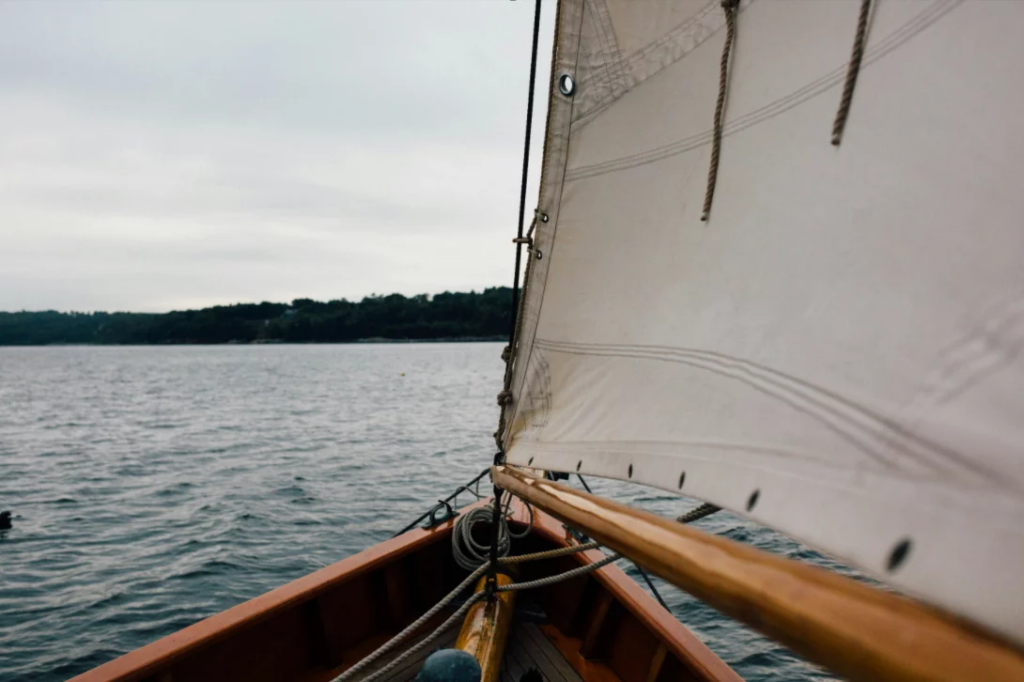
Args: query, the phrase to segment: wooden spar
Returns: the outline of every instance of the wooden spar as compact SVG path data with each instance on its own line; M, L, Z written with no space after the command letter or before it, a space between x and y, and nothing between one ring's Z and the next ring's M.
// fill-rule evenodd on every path
M497 593L494 600L485 600L471 607L466 616L454 647L473 655L481 667L481 682L497 682L500 677L502 660L506 642L510 632L515 600L515 591ZM503 573L497 573L497 583L499 587L514 582L511 577ZM481 578L476 587L476 593L486 589L487 576Z
M626 556L726 614L774 638L812 660L849 679L869 682L983 680L990 682L1024 680L1024 656L1011 647L992 640L967 625L932 608L827 571L769 554L651 514L550 481L513 467L496 466L491 469L495 485L509 491Z

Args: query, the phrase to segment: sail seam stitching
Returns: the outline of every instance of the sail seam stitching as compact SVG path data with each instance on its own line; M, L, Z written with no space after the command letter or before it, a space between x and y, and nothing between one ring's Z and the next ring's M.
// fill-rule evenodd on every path
M616 99L629 90L628 78L625 72L613 26L611 25L607 7L603 0L586 0L585 7L591 18L599 38L600 55L603 59L601 66L604 73L604 79L582 84L590 91L598 92L602 87L607 87L608 93L597 97L597 101L590 108L582 107L578 113L574 112L573 118L574 122L584 118L606 101ZM594 64L591 54L588 54L587 64L594 72Z
M1008 303L998 307L982 321L980 329L976 329L943 353L943 360L917 392L912 395L901 411L899 421L909 428L919 423L939 406L968 391L996 370L1012 362L1024 349L1024 334L1014 331L1014 326L1024 320L1024 300L1018 296Z
M812 463L819 466L835 469L841 469L814 455L775 447L745 443L722 441L680 440L650 440L638 441L626 440L604 441L527 441L523 440L517 447L539 452L570 452L574 453L599 451L617 454L647 454L659 457L668 456L663 452L652 448L657 446L670 447L681 446L691 448L704 448L714 450L736 451ZM705 458L690 456L697 460ZM883 468L876 471L890 471Z
M599 80L585 85L589 88L605 85L610 91L614 92L616 79L612 72L616 59L610 45L606 27L597 14L594 4L594 0L585 0L584 5L587 12L591 18L599 37L600 50L597 54L602 58L600 67L604 74L603 81ZM587 63L590 68L591 72L595 72L592 52L587 57Z
M725 24L716 27L700 39L697 39L692 47L681 52L677 58L663 64L641 77L627 76L625 70L628 66L630 75L639 70L642 64L653 55L676 44L690 33L701 27L701 23L718 6L718 2L711 2L695 15L681 24L656 42L627 57L619 60L624 77L628 82L620 93L613 92L600 99L579 115L580 127L585 126L598 114L630 91L666 68L679 61L716 34Z
M614 60L613 64L618 74L620 87L624 87L628 80L628 78L624 67L625 63L619 43L617 33L611 18L610 11L607 5L607 0L591 0L595 3L596 11L605 30L609 37L609 47L611 55Z
M712 128L671 143L633 154L606 161L570 169L567 173L567 180L574 181L641 166L694 150L710 143L713 137ZM844 65L787 95L724 124L723 137L727 137L774 117L821 95L844 80L846 69ZM861 69L879 60L921 33L962 3L964 0L940 0L899 28L866 52Z
M817 405L827 414L820 414L810 409L808 405L803 403L799 394L788 393L775 383L776 390L771 389L772 382L763 383L743 377L724 368L701 363L695 359L690 360L653 354L617 352L586 351L581 349L561 349L547 348L554 351L571 354L640 359L677 363L686 365L731 379L737 380L765 394L782 402L795 410L813 418L847 442L879 464L889 468L897 468L896 462L886 457L862 440L860 436L851 433L840 425L844 422L851 425L851 421L821 405ZM828 419L828 413L837 418L840 424L836 424Z
M1001 487L1006 487L1000 476L978 465L954 450L939 446L910 432L900 424L838 394L760 364L710 351L652 346L628 346L556 342L537 340L535 344L547 350L572 354L627 357L680 363L738 380L775 398L816 419L866 454L883 464L894 465L884 451L862 441L864 435L885 442L887 434L895 434L899 438L894 448L923 465L942 471L934 457L953 464ZM861 435L850 434L839 425L846 424L862 431ZM827 414L819 414L809 409L813 406ZM834 417L840 424L827 420L826 415ZM918 449L911 449L909 445L917 445Z

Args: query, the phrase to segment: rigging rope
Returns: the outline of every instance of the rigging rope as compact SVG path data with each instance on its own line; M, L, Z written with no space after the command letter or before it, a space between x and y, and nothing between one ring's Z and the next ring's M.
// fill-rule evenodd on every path
M422 514L409 524L391 537L396 537L405 533L417 526L420 522L424 520L434 512L444 507L445 503L452 502L457 502L457 496L463 492L467 492L473 495L478 499L484 498L479 492L479 481L490 472L489 466L479 474L464 485L460 486L449 496ZM476 484L476 491L469 487Z
M336 677L330 682L343 682L350 679L357 673L402 643L418 629L454 600L467 588L474 584L479 577L484 574L488 565L478 567L453 590L433 607L376 650Z
M721 5L725 13L727 33L720 64L720 74L719 89L714 120L711 158L706 191L701 221L708 221L716 186L720 154L722 133L724 120L724 111L729 79L729 61L735 39L735 19L739 4L739 0L722 0Z
M617 553L608 556L596 562L578 567L554 576L550 576L536 580L524 582L508 584L497 588L497 592L517 591L542 587L574 578L597 570L623 557Z
M866 37L871 5L871 0L862 0L853 47L838 111L835 118L832 133L831 143L836 146L840 144L850 110L854 90L859 73L866 42Z
M678 517L677 522L685 524L695 521L715 513L721 509L709 503L704 503L696 508ZM656 599L665 610L671 612L670 608L662 597L659 591L645 570L636 562L632 561L633 565L641 576L645 581ZM587 492L593 494L591 489L582 475L576 473L577 477Z
M684 524L688 524L711 515L721 510L720 507L709 503L704 503L694 509L678 517L677 522Z
M478 567L441 601L379 648L329 682L345 682L387 653L395 649L444 608L452 602L490 568L489 562ZM473 595L454 613L432 632L386 665L365 678L360 682L371 682L385 676L424 648L463 617L474 604L486 597L486 592L478 592ZM570 570L560 574L532 581L509 584L497 588L498 592L515 591L537 588L575 578L597 570L620 558L616 553L599 561ZM514 564L566 555L597 548L597 542L530 554L507 557L502 563Z
M512 355L515 348L517 332L522 317L518 314L520 305L519 288L526 200L532 127L541 9L541 0L536 0L531 50L531 57L525 132L523 161L518 219L513 290L510 313L509 351L506 355L506 365L502 390L497 397L500 408L499 425L495 433L495 439L498 451L495 456L494 464L504 463L505 455L502 438L507 420L506 411L512 401L511 384ZM497 573L500 523L499 519L501 489L495 484L494 489L495 503L492 510L492 534L489 560L491 571L488 576L488 594L493 597L497 582Z
M416 644L405 651L382 668L364 678L361 682L372 682L378 679L385 677L411 657L431 644L433 640L464 617L471 607L476 603L486 597L486 592L478 592L471 596L468 600L437 628ZM347 673L356 668L353 667L330 682L341 682L347 678Z
M502 565L513 565L532 561L559 557L599 548L600 544L595 541L590 542L577 545L572 545L553 550L549 550L535 553L510 557L505 557L501 562Z
M503 453L502 437L506 423L506 408L511 402L511 355L514 351L521 317L519 313L520 303L520 275L523 244L527 243L524 239L525 216L534 102L541 9L541 0L536 0L532 38L530 70L520 194L516 242L516 254L512 297L508 352L502 354L506 359L506 367L503 388L498 397L498 403L501 407L499 418L499 427L495 434L495 439L499 450ZM528 275L531 258L527 260L527 272L524 276L524 291L525 279Z
M512 495L506 492L504 504L498 496L487 507L478 507L459 517L452 532L453 557L459 566L471 572L457 587L425 613L379 648L333 679L329 682L346 682L384 655L399 646L486 573L490 572L493 563L486 556L491 553L491 546L478 543L472 536L472 528L479 523L491 524L497 512L497 565L511 565L569 555L601 548L596 541L523 555L507 556L513 538L520 539L531 533L534 521L534 513L531 505L523 501L529 515L528 527L520 533L513 533L508 524ZM488 596L488 592L483 591L474 594L435 630L383 667L365 678L360 682L373 682L387 675L424 648L463 617L473 605ZM542 587L572 579L595 571L622 558L620 554L612 554L600 560L556 575L535 580L494 587L497 592L517 591ZM676 519L682 523L691 522L719 511L715 505L705 503ZM670 609L642 567L633 562L663 608ZM465 485L458 487L448 500L465 491L474 492L468 487L481 479L488 469ZM590 493L590 488L583 477L577 474L582 485ZM412 526L427 515L423 514Z

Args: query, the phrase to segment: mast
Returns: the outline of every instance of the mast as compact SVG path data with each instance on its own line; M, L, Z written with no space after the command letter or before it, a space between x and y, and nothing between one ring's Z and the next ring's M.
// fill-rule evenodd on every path
M542 0L535 0L532 35L530 70L529 74L521 184L517 229L515 265L510 317L509 342L503 357L506 363L503 388L498 397L500 411L499 426L494 435L498 450L494 458L494 464L504 464L505 452L501 436L505 429L507 408L511 401L510 389L513 369L512 352L516 345L517 328L520 297L520 276L528 178L538 50ZM495 484L493 491L494 500L491 521L490 563L492 568L487 577L487 589L490 600L495 600L497 584L499 518L501 511L502 490Z

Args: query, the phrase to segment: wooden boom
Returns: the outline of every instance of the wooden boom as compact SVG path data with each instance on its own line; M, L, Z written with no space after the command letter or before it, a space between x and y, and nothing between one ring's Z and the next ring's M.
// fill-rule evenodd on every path
M1024 680L1024 657L1021 653L932 608L812 566L789 560L533 475L514 467L496 466L491 469L494 483L580 530L726 614L770 636L817 663L845 677L866 682L984 680L988 682Z

